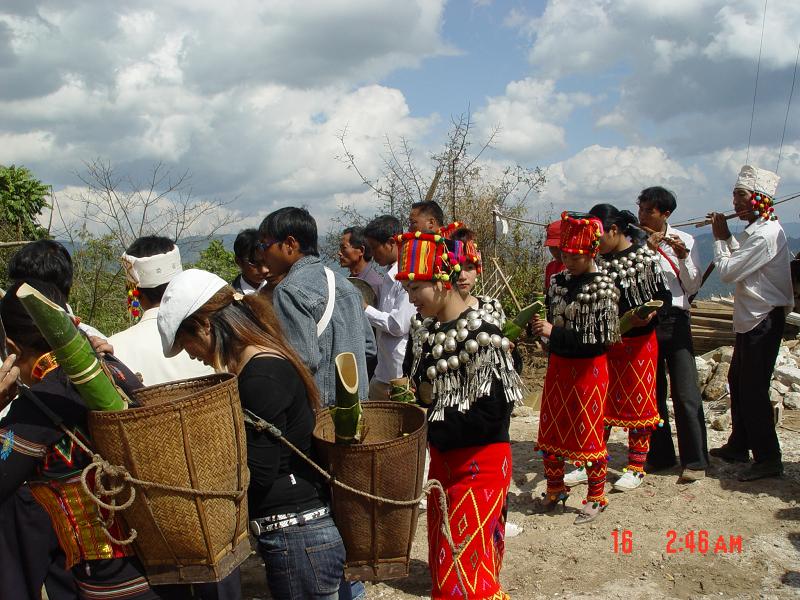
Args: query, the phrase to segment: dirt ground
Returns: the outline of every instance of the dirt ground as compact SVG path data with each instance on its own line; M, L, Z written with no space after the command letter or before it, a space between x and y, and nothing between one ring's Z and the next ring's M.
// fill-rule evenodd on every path
M787 411L779 431L786 476L744 484L735 479L739 467L713 459L705 480L687 484L678 483L679 469L648 475L639 489L626 493L609 492L609 507L596 522L582 526L572 525L586 487L575 488L564 512L537 515L534 500L545 488L541 459L533 456L533 442L538 426L538 411L522 409L524 414L513 418L511 428L514 474L509 503L509 520L524 528L519 536L507 539L501 579L505 590L515 599L558 598L606 598L610 599L669 598L800 598L800 411ZM405 599L428 598L431 586L426 561L425 515L420 518L414 543L409 578L367 585L368 598ZM255 599L268 598L262 562L254 554L243 571L244 597ZM609 481L619 476L626 459L626 434L615 428L609 443L610 458ZM528 380L533 392L530 403L534 403L541 380L541 362L537 360L537 367ZM728 432L709 430L709 448L726 441ZM694 550L685 536L695 531ZM708 548L699 540L708 538Z

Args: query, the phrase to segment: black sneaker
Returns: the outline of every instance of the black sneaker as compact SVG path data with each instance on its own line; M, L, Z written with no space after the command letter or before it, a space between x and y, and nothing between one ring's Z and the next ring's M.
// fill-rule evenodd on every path
M714 457L719 458L727 462L737 462L746 463L750 461L749 450L741 451L733 448L727 443L722 446L717 448L712 448L709 452L710 455Z
M784 472L783 464L779 461L775 462L773 461L765 462L755 463L751 465L738 475L738 480L743 482L759 480L760 479L774 477L781 477Z

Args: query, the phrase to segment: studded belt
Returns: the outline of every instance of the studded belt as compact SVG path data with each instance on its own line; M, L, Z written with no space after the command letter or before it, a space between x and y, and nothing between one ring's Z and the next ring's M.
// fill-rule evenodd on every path
M250 531L256 538L263 533L270 532L294 525L303 525L308 522L330 515L330 508L326 506L319 508L310 510L299 513L281 514L251 520L249 524Z

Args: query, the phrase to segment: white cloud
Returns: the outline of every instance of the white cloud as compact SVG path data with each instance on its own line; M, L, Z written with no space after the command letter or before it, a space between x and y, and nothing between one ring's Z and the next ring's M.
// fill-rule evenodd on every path
M668 148L674 154L704 154L724 146L742 144L748 132L764 5L763 0L742 0L732 3L725 0L653 0L645 3L637 0L551 0L540 17L521 20L516 12L512 20L532 41L529 58L537 76L554 78L557 82L566 77L581 78L587 86L618 80L619 101L610 112L615 116L601 119L600 125L616 129L625 136L647 129L649 139L627 138L627 143L653 144ZM800 29L800 2L774 2L768 4L753 144L769 144L783 123ZM800 133L796 127L790 129L790 139L795 140Z
M566 147L565 131L563 125L575 109L591 104L592 98L589 94L557 92L554 80L527 79L510 82L506 87L504 96L488 97L486 107L475 113L475 121L482 136L486 138L496 126L501 130L494 143L496 150L523 163L534 161Z
M800 193L800 144L786 144L781 153L780 165L778 167L778 148L761 146L752 147L748 157L746 149L726 147L710 154L705 159L725 176L731 188L741 167L745 162L773 171L777 168L781 179L777 193L778 197Z
M621 208L631 209L634 205L639 192L646 187L661 185L676 192L680 201L682 196L696 193L707 185L704 175L695 167L685 168L667 155L664 150L656 147L607 147L592 145L582 150L569 159L547 166L547 182L540 196L541 201L552 203L557 209L588 210L594 204L606 202Z
M444 0L377 1L366 3L350 0L308 0L300 10L294 2L241 0L232 4L206 0L148 0L119 4L90 0L44 0L0 8L0 65L6 82L0 88L0 162L26 163L41 178L60 187L75 182L74 172L82 170L82 162L98 156L112 161L121 171L141 176L158 160L178 171L191 170L196 194L211 197L237 198L242 211L262 212L280 203L313 204L322 214L335 208L334 194L361 191L359 179L334 158L342 152L337 136L347 128L347 142L367 176L377 175L385 135L415 139L425 133L436 116L413 116L401 91L373 83L396 68L417 67L425 58L456 52L441 36Z
M52 150L53 144L52 135L44 131L31 131L17 134L11 133L0 133L0 164L4 165L29 163L49 154Z

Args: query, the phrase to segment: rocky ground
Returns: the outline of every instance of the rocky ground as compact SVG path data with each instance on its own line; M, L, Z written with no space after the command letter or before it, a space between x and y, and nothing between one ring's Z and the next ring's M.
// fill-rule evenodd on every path
M742 484L735 478L739 468L714 459L705 479L689 484L678 483L679 469L648 475L639 489L626 493L609 492L609 509L594 523L580 527L571 525L586 488L575 488L564 512L537 515L533 499L544 490L541 459L533 456L533 443L538 425L538 413L535 408L543 371L543 360L537 356L528 381L531 388L530 406L522 408L512 420L511 432L514 461L514 482L511 489L509 520L524 528L519 536L508 539L501 578L506 591L515 599L548 598L796 598L800 597L800 411L790 409L790 396L778 430L786 472L783 478ZM412 599L429 597L430 581L426 563L426 540L424 516L417 527L409 578L368 585L368 598ZM713 361L710 374L700 371L709 400L706 404L710 448L727 440L725 390L714 399L706 386L724 359L722 350L703 359ZM245 598L268 598L261 561L253 555L244 568ZM611 457L610 480L620 475L626 459L626 434L615 429L609 443ZM787 369L798 367L787 362L799 347L792 343L781 352ZM792 382L778 381L787 387L784 396L793 391ZM686 535L694 531L694 545Z

